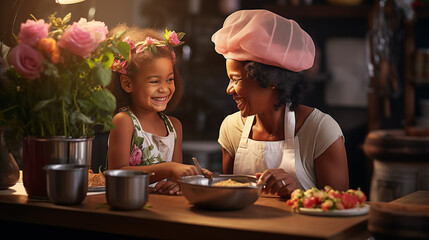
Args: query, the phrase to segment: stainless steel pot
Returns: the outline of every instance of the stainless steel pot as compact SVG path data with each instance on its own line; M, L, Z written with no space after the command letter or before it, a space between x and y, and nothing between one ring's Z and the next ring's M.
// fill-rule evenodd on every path
M47 193L50 200L56 204L67 205L80 204L85 198L87 193L88 187L88 171L89 167L86 165L64 164L51 164L44 167L46 171Z
M128 210L136 210L140 209L147 203L149 190L148 186L150 177L154 173L146 173L141 171L127 170L108 170L104 173L106 180L106 197L107 201L113 209Z
M46 173L43 169L45 165L52 164L70 164L91 166L92 146L92 142L93 138L76 138L54 137L39 137L29 136L24 139L23 146L23 178L24 186L29 197L36 198L47 198L46 183Z

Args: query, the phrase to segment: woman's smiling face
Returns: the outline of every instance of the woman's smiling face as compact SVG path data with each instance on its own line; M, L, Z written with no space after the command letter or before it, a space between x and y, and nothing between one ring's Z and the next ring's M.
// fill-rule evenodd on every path
M242 117L245 117L265 112L265 111L273 109L277 99L275 92L271 87L265 88L261 87L258 82L254 79L247 77L247 72L244 67L246 63L230 59L226 59L226 65L227 73L230 80L226 92L230 95L232 95L237 104L237 106L241 113Z
M131 82L131 96L133 107L143 109L147 111L155 111L160 112L165 110L175 91L173 66L171 59L162 57L163 58L156 58L149 62L146 62L140 66L138 73L135 80Z

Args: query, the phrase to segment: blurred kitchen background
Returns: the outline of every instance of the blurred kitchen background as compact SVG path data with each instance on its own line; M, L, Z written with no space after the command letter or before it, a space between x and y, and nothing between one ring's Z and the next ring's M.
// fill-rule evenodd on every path
M179 107L170 114L179 118L183 124L184 140L183 145L184 161L189 163L192 156L197 156L203 166L215 172L221 172L221 149L217 141L220 124L227 115L237 111L235 102L225 91L228 81L223 56L216 54L210 36L221 27L225 18L235 10L265 8L285 17L296 20L304 30L308 32L314 40L317 50L314 67L303 73L308 84L304 104L317 108L331 115L340 125L345 136L351 188L361 188L369 195L372 181L374 192L370 198L384 200L404 194L411 189L429 189L429 165L427 129L429 125L429 0L213 0L90 0L68 5L61 5L52 0L0 1L1 39L6 44L11 44L11 31L17 35L21 23L32 14L37 18L46 18L55 11L60 18L71 12L73 22L81 17L103 21L112 29L118 23L163 29L168 28L186 33L183 47L176 51L180 71L185 81L185 95ZM105 164L108 133L99 133L94 140L92 166L94 171ZM406 174L400 169L410 169Z

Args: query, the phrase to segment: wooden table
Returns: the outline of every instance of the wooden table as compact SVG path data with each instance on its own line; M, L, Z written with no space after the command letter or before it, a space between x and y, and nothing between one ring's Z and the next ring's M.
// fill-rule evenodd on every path
M105 194L87 196L82 204L73 206L65 206L55 205L47 201L30 199L25 195L0 195L0 222L18 224L22 223L64 228L79 231L88 231L107 234L117 234L135 237L171 239L203 239L220 239L224 238L255 239L366 239L370 234L366 231L367 215L352 217L331 217L309 216L298 214L291 212L285 202L276 197L263 196L253 205L242 210L225 212L201 210L193 206L182 196L169 196L150 194L148 203L145 208L137 211L119 211L110 209L106 202Z
M397 199L391 202L398 203L408 204L419 205L425 205L429 206L429 191L420 190L415 192Z
M420 190L407 195L390 202L375 202L371 204L371 209L369 214L368 227L368 231L377 239L429 239L429 191Z

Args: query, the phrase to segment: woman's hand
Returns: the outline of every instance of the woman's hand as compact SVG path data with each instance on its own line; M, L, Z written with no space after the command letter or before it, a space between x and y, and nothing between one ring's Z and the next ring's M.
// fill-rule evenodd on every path
M174 181L178 181L182 176L197 175L198 175L198 172L195 166L191 165L182 164L174 162L170 162L170 178L174 180Z
M281 197L289 197L293 190L298 188L292 177L286 172L281 167L276 169L268 169L262 173L257 173L255 177L259 178L258 183L265 185L265 188L263 189L264 193L278 194Z
M159 181L153 189L152 192L160 194L179 195L181 195L182 194L180 186L177 182L166 180L168 181Z

